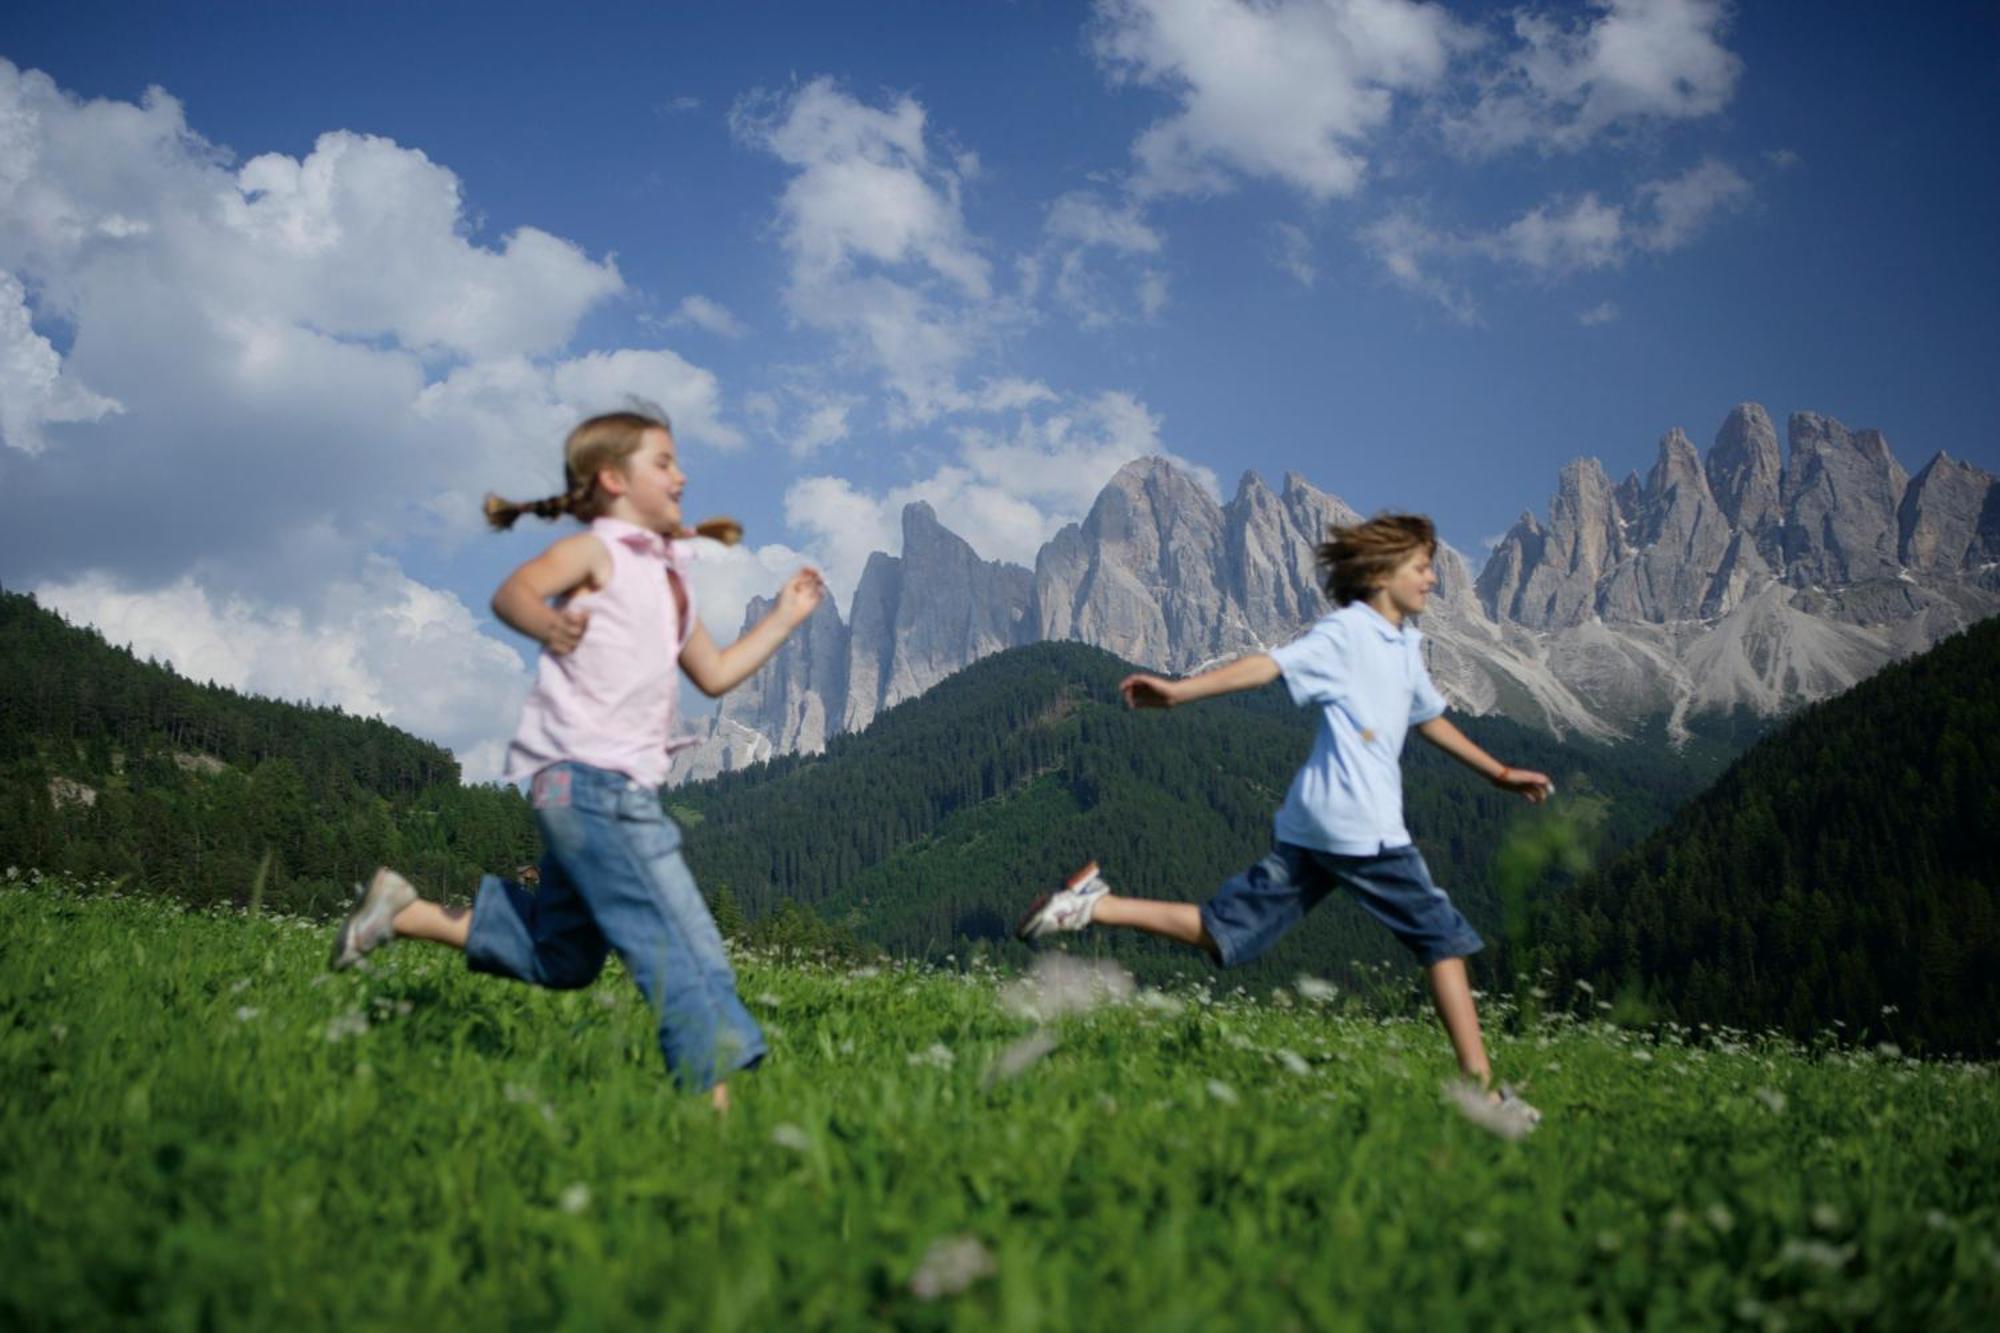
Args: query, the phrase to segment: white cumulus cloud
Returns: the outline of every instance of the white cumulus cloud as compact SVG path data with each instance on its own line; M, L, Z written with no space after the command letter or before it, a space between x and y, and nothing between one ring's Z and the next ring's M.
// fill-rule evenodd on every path
M1365 178L1369 140L1390 122L1397 95L1429 90L1443 78L1454 52L1469 44L1472 34L1437 5L1397 0L1270 0L1254 5L1225 0L1099 0L1093 47L1113 79L1167 92L1179 109L1146 129L1134 145L1136 193L1146 196L1228 190L1238 177L1276 180L1320 201L1354 194Z
M1590 17L1580 22L1564 21L1546 10L1520 9L1513 16L1513 42L1493 44L1494 60L1469 111L1445 119L1447 135L1463 152L1484 156L1526 146L1549 152L1577 151L1610 131L1713 116L1730 102L1744 65L1723 43L1731 12L1724 0L1589 0Z

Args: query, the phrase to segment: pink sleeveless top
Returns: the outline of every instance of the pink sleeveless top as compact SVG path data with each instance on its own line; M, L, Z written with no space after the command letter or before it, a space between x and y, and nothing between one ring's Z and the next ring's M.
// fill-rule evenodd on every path
M681 572L693 546L614 518L599 517L589 527L611 555L612 575L602 590L571 594L564 607L587 610L590 616L581 641L568 655L540 654L536 678L508 752L503 778L511 782L523 781L550 764L568 760L623 773L648 787L662 784L669 773L672 752L694 743L694 738L677 735L680 654L694 623L693 597ZM686 601L676 603L676 583Z

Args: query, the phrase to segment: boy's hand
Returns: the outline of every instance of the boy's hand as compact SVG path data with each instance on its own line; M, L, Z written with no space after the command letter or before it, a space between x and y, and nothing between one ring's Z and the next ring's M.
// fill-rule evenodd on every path
M572 652L584 636L590 612L581 608L554 611L552 620L539 638L543 646L551 655L560 656Z
M1128 708L1170 708L1181 702L1178 683L1149 673L1135 673L1121 681L1119 688Z
M1515 791L1532 803L1540 804L1551 797L1554 791L1553 781L1546 775L1538 772L1503 766L1500 773L1492 777L1493 784L1503 790Z
M792 626L801 623L813 613L826 591L822 577L816 569L805 567L795 572L779 590L778 609Z

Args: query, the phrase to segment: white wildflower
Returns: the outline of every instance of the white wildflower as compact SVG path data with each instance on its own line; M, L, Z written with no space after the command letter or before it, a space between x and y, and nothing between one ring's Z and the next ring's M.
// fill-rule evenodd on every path
M1814 1266L1831 1271L1843 1268L1856 1250L1851 1246L1834 1246L1824 1241L1788 1238L1780 1250L1779 1259L1782 1263Z
M1595 986L1586 980L1578 979L1575 983L1577 988L1587 994L1591 995L1595 995Z
M53 1041L59 1044L65 1041L68 1034L68 1029L66 1024L59 1022L50 1024L50 1034Z
M237 1007L234 1011L234 1017L239 1022L248 1022L258 1017L260 1010L252 1006L245 1005Z
M1010 1044L995 1060L989 1072L988 1080L1013 1080L1056 1049L1057 1041L1046 1029L1039 1029L1033 1033Z
M779 1146L801 1153L809 1151L812 1145L810 1137L801 1127L791 1123L781 1123L774 1127L771 1134L772 1141Z
M1814 1205L1811 1211L1811 1220L1818 1229L1829 1232L1838 1230L1842 1224L1842 1215L1836 1207L1825 1202Z
M770 991L759 992L754 1001L762 1007L775 1009L782 1007L782 998Z
M1595 1241L1598 1250L1605 1253L1614 1253L1621 1247L1622 1241L1619 1235L1615 1232L1607 1230L1598 1231Z
M1942 1231L1952 1229L1952 1219L1940 1210L1933 1208L1926 1211L1924 1218L1925 1224L1932 1229Z
M1892 1042L1881 1042L1876 1049L1879 1055L1887 1059L1900 1059L1903 1053L1899 1045Z
M1227 1083L1211 1078L1206 1084L1206 1089L1210 1097L1225 1105L1234 1106L1240 1103L1240 1095Z
M563 1190L558 1200L561 1211L573 1215L581 1214L591 1203L591 1191L586 1184L579 1182L572 1184Z
M1307 1076L1312 1073L1312 1066L1301 1056L1290 1049L1278 1048L1273 1053L1274 1058L1288 1071L1295 1075Z
M926 1065L947 1070L953 1066L955 1059L953 1052L941 1043L934 1043L924 1051L908 1055L908 1063L913 1066L922 1066Z
M1787 1106L1787 1099L1784 1092L1761 1086L1754 1090L1754 1095L1772 1114L1783 1114Z
M1491 1249L1498 1239L1493 1232L1482 1228L1469 1228L1462 1234L1462 1242L1467 1250L1476 1253L1483 1253Z
M1712 1229L1720 1234L1726 1234L1733 1230L1735 1220L1732 1212L1724 1205L1718 1202L1709 1206L1704 1212L1704 1218Z
M1635 1060L1641 1062L1651 1062L1654 1057L1649 1051L1642 1048L1633 1049L1632 1055Z
M1132 976L1124 968L1108 960L1083 960L1059 952L1039 956L1030 974L1009 984L1002 992L999 1002L1013 1014L1044 1022L1067 1014L1084 1013L1107 1004L1119 1004L1132 1000L1136 989Z
M977 1281L996 1274L997 1267L991 1254L975 1236L960 1236L938 1240L931 1245L909 1280L910 1291L926 1301L961 1293Z
M1159 990L1147 989L1139 991L1136 1000L1140 1007L1163 1014L1179 1013L1185 1006L1182 1001Z

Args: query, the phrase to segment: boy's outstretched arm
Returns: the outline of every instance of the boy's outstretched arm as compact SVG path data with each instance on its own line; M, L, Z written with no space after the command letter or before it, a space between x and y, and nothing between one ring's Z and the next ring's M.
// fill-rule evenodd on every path
M1208 697L1259 688L1279 678L1280 670L1276 661L1267 654L1251 654L1211 670L1178 680L1171 680L1149 673L1135 673L1121 681L1119 689L1129 707L1136 708L1166 708Z
M1530 770L1510 768L1492 757L1443 716L1418 724L1416 729L1425 739L1504 790L1516 791L1533 803L1545 801L1553 793L1554 784L1547 775Z
M771 612L724 649L716 646L698 619L683 648L679 660L685 674L707 697L717 697L738 685L763 665L800 623L810 616L826 591L817 569L801 568L786 581Z

